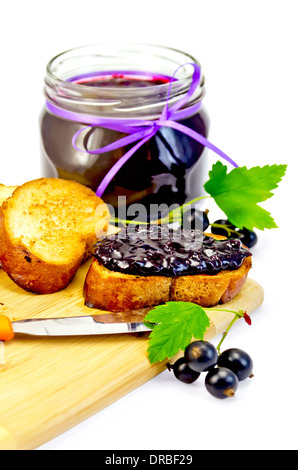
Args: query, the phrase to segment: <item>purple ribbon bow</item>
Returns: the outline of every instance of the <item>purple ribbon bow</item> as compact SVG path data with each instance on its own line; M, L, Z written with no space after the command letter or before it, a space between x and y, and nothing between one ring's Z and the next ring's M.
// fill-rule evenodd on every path
M161 127L170 127L187 135L213 151L235 167L239 167L234 161L218 148L211 143L203 136L177 121L182 120L192 115L199 110L201 106L201 102L182 109L189 102L200 82L201 73L200 68L196 63L190 63L194 68L194 72L189 90L182 98L169 108L168 104L172 82L174 81L176 74L180 68L187 64L181 65L175 72L170 80L166 104L158 120L104 118L76 113L58 108L47 101L47 106L50 112L63 118L82 123L83 122L89 124L75 133L72 139L72 144L75 149L82 152L86 152L90 154L100 154L120 148L132 143L137 142L133 147L120 158L108 172L101 182L96 192L97 196L102 197L108 185L120 169L139 148L153 137ZM111 129L128 135L104 147L93 150L84 150L77 147L76 142L79 135L85 130L94 127L99 127Z

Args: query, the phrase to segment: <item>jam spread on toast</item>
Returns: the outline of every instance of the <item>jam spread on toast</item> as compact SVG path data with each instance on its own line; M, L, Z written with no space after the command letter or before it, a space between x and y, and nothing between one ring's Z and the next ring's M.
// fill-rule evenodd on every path
M238 269L242 264L245 258L251 256L250 250L244 247L239 239L217 240L197 230L174 230L165 226L152 225L146 226L130 227L123 229L117 234L98 241L93 250L94 257L105 267L110 270L132 275L177 277L179 276L205 274L214 275L221 271Z

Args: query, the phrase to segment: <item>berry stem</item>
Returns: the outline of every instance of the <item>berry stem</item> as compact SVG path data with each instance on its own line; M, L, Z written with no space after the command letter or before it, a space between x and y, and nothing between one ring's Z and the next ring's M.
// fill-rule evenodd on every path
M160 219L159 222L163 224L164 223L169 223L170 220L174 222L175 221L181 221L181 214L183 214L189 207L190 206L196 202L202 199L211 198L210 194L205 196L201 196L194 199L174 209L166 216L165 217Z
M246 312L242 310L239 310L239 312L234 311L226 309L218 309L214 308L210 307L212 308L206 308L206 310L222 311L235 314L234 315L234 317L226 329L223 333L222 337L217 347L218 355L220 355L220 349L222 345L222 344L231 328L234 324L239 318L245 318Z
M152 221L151 223L165 224L170 222L170 218L174 219L171 221L180 221L181 219L181 212L182 214L189 208L187 207L202 199L210 198L213 196L207 195L204 196L201 196L194 199L174 209L166 216L156 221ZM149 222L139 221L137 219L133 220L127 220L112 216L110 220L110 223L120 223L123 225L130 225L128 224L137 225L149 225Z
M221 346L229 331L233 325L238 319L239 318L235 315L234 319L232 320L226 329L223 333L222 337L216 349L217 349L219 356L220 354L220 350Z
M126 225L130 225L128 224L135 225L148 225L148 222L146 222L135 220L127 220L121 219L117 217L112 216L109 222L112 224L120 223L125 226Z
M225 312L232 313L238 317L240 318L244 317L246 312L244 310L240 310L237 312L232 310L226 309L217 308L211 307L208 308L208 307L204 309L206 310L221 311Z
M226 231L228 236L229 237L230 237L232 233L238 234L236 235L239 236L239 233L235 230L230 228L230 226L226 224L221 224L213 223L209 225L212 226L210 227L222 229Z

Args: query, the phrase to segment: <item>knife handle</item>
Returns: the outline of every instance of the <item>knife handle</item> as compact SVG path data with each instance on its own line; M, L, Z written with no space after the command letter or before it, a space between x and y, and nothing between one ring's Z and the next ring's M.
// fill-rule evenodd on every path
M4 341L8 341L14 338L14 333L13 329L12 324L9 318L3 315L0 315L0 340Z

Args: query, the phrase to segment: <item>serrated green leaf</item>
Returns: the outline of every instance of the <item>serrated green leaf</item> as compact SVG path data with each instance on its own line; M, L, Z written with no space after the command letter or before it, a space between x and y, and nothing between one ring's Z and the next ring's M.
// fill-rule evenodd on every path
M148 358L151 363L159 362L172 357L176 355L180 350L184 350L194 336L197 339L204 339L204 335L210 324L209 318L203 308L196 304L189 302L167 302L166 304L156 307L146 315L145 320L146 323L156 324L149 336L148 353Z
M250 230L256 228L261 230L274 228L278 227L275 222L270 213L257 204L264 201L273 196L272 190L276 188L284 175L286 171L287 165L266 165L262 167L257 166L247 170L247 166L235 168L227 174L227 167L218 161L209 173L209 179L204 186L205 189L214 199L219 208L224 212L230 222L241 229L245 227Z
M209 173L209 178L214 182L214 186L216 184L220 184L221 182L225 177L227 173L227 166L222 164L222 162L218 161L214 164L213 163L212 169Z

